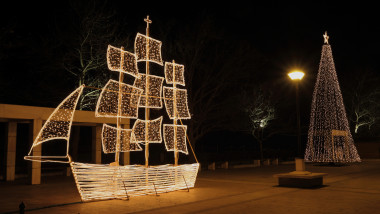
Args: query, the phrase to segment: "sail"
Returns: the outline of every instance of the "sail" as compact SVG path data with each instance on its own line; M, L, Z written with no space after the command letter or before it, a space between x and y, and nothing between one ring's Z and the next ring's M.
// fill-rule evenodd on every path
M117 133L118 132L117 128L106 124L103 124L102 134L102 138L103 152L106 153L116 153ZM138 143L136 143L135 137L132 131L132 129L120 129L120 148L117 150L121 152L136 151L142 151L142 149Z
M167 113L170 119L189 119L191 118L188 107L187 96L187 90L185 89L181 89L177 88L175 89L176 95L175 103L176 102L175 110L173 105L174 101L174 94L173 96L174 89L169 87L164 87L164 100L166 108ZM174 111L176 111L178 115L174 115Z
M109 80L103 89L99 97L95 112L95 117L118 117L119 87L119 82L114 80ZM124 83L121 83L121 106L120 113L119 117L126 118L138 118L138 104L141 96L142 90Z
M58 159L63 158L67 158L69 146L68 142L70 137L70 132L74 114L79 98L83 91L84 85L82 85L74 91L67 97L62 101L49 117L38 134L27 156L24 157L25 159L39 161L54 161L56 160L48 160L49 158ZM59 140L59 139L67 141L66 156L31 156L33 148L43 143L53 140ZM57 162L63 162L65 161L55 161Z
M158 40L156 40L150 37L138 33L136 36L135 41L135 47L134 45L135 53L137 58L137 62L142 61L148 61L156 63L162 66L164 64L163 63L161 55L161 50L162 42ZM147 54L147 50L148 48L148 52Z
M180 125L164 124L163 127L164 138L165 146L167 151L175 151L175 141L174 139L176 138L177 147L177 151L183 153L187 155L188 153L186 142L186 134L187 126L185 125Z
M148 75L148 87L146 87L147 78L147 74L140 74L138 78L135 79L134 86L138 88L143 90L142 95L139 102L139 107L156 108L162 108L162 99L161 101L162 87L164 78L162 77L157 76L153 75ZM148 89L148 94L146 97L146 89ZM148 100L148 104L146 104L146 99Z
M174 63L166 62L165 63L165 79L167 84L178 84L184 86L185 86L184 75L184 65ZM173 76L174 74L174 78Z
M129 74L135 77L139 76L138 75L138 71L137 62L135 54L123 50L119 48L114 47L110 45L108 45L107 54L107 60L108 68L113 71L117 71Z
M161 126L163 117L162 116L158 118L153 120L147 120L149 121L137 119L132 129L136 139L136 142L141 143L145 142L154 143L161 143L162 141L161 130ZM147 140L145 139L146 131L148 129Z

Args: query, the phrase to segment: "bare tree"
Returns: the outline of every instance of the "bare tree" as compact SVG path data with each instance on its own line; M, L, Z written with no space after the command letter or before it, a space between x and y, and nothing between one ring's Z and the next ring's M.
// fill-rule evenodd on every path
M373 92L361 96L356 93L355 94L352 100L353 110L352 120L355 126L354 132L357 134L360 127L365 127L366 125L370 131L371 127L371 126L375 124L380 117L379 110L380 105L378 104L379 100L376 100L376 96L379 96L380 92L380 91L373 91Z
M107 7L106 3L100 3L96 1L85 3L84 2L72 1L70 5L71 6L72 18L71 22L73 25L68 33L70 33L71 38L75 38L75 41L69 41L67 45L67 53L63 60L63 65L64 69L75 77L77 81L77 85L85 84L87 87L80 99L79 104L79 109L85 109L92 110L100 92L99 88L102 88L109 78L109 73L106 66L106 55L107 45L111 43L117 43L118 37L117 24L113 20L114 15Z
M233 43L227 42L219 35L224 35L219 29L215 29L215 22L209 17L200 16L200 21L192 20L195 21L184 28L182 24L177 26L176 23L166 23L163 28L160 38L166 38L163 40L165 57L166 60L174 59L179 63L185 65L185 75L186 87L189 92L189 108L192 115L192 119L185 122L188 126L190 140L193 145L206 134L213 131L224 130L231 130L231 120L234 116L236 112L232 107L231 100L237 96L239 87L237 85L238 80L246 77L243 75L253 68L252 63L256 56L249 45L236 45ZM170 32L179 32L175 35L171 35ZM181 38L177 40L172 38Z
M249 119L250 124L249 129L250 134L256 139L259 144L260 152L260 157L262 161L264 157L263 152L263 142L276 133L278 132L270 128L272 125L272 120L276 119L276 110L274 105L271 99L271 95L264 93L262 89L258 88L253 90L251 94L246 92L242 96L245 101L245 106L243 106L244 111L247 115Z
M360 75L356 75L355 81L354 83L350 83L350 87L347 89L348 93L348 102L347 100L349 117L354 126L354 130L355 134L358 134L360 129L367 127L369 131L373 125L379 121L380 117L380 87L379 85L380 81L378 77L374 74L368 71L361 71Z

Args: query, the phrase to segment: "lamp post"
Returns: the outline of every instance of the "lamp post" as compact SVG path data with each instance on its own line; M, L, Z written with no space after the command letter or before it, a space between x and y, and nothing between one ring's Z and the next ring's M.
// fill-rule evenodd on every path
M299 97L299 83L305 75L304 72L297 70L288 73L288 75L292 81L294 81L296 85L296 103L297 121L297 157L299 158L303 158L302 155L301 143L300 124L300 116Z

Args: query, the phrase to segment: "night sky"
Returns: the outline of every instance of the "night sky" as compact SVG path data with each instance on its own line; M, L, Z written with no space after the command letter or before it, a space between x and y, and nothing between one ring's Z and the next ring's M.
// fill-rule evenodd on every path
M239 2L218 4L192 3L185 2L182 6L172 3L158 2L147 4L132 3L125 1L109 1L106 6L115 12L118 19L125 24L126 32L144 31L145 25L143 19L149 14L153 22L151 31L154 36L155 29L160 27L154 24L174 21L181 24L183 29L197 27L191 24L202 19L210 18L225 40L229 40L249 42L268 62L272 74L283 75L286 70L293 67L302 67L308 75L314 75L317 71L320 53L323 42L322 34L327 30L330 38L337 70L339 77L354 70L370 69L375 71L379 69L378 57L380 27L378 23L379 17L375 10L376 6L363 2L356 4L346 3L342 4L319 1L310 1L303 3L282 2L256 3L247 3ZM48 2L50 3L13 1L4 4L1 11L2 43L7 42L4 38L7 30L17 37L13 41L18 40L38 43L41 39L52 36L55 28L63 28L69 20L61 18L67 15L69 5L66 1ZM5 68L1 68L3 74Z
M120 22L120 32L134 36L136 32L145 32L145 18L148 14L153 22L151 26L151 35L156 38L169 25L176 26L176 32L195 32L200 24L208 19L212 25L211 30L219 40L224 41L226 45L249 45L253 51L246 54L231 54L228 58L234 59L251 57L250 54L255 53L257 61L252 68L249 75L245 70L246 82L265 84L271 88L277 96L283 96L293 106L294 96L293 86L286 75L289 70L296 68L304 70L306 75L301 86L301 100L303 111L303 125L307 126L312 93L318 68L323 41L322 35L326 30L330 38L329 42L332 47L336 69L341 86L347 89L349 80L362 71L367 70L377 73L380 67L379 62L380 35L379 14L374 4L363 1L352 3L344 2L337 4L330 1L311 1L293 2L287 1L251 2L239 1L211 4L200 2L169 2L139 3L127 1L108 1L103 9L113 11L113 20ZM68 27L76 20L71 18L71 11L69 1L50 1L46 3L35 1L22 2L12 1L2 5L0 14L1 18L1 71L0 82L2 90L0 94L0 103L7 103L55 107L76 85L70 83L70 75L64 73L61 68L57 68L60 58L68 49L72 28ZM58 92L53 98L52 91ZM223 50L223 42L219 46ZM34 97L42 98L35 101ZM182 38L174 37L177 41ZM215 71L216 78L219 71ZM162 50L165 52L165 43ZM236 75L241 71L237 70Z

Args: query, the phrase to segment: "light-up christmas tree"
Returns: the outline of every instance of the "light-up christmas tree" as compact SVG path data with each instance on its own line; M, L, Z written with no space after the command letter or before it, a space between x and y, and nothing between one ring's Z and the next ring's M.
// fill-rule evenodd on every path
M336 163L353 162L360 162L360 158L359 156L349 129L349 125L337 76L333 59L331 47L328 42L327 31L324 35L324 40L318 74L313 94L310 122L307 145L305 153L305 161L314 162L332 162Z

